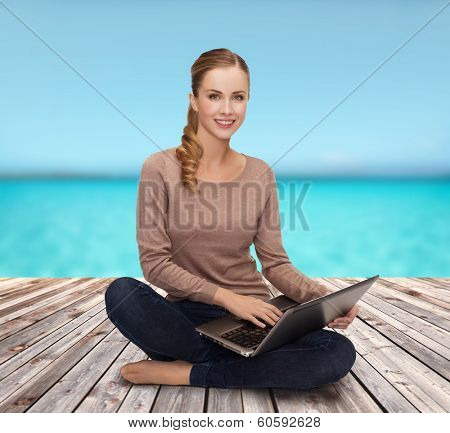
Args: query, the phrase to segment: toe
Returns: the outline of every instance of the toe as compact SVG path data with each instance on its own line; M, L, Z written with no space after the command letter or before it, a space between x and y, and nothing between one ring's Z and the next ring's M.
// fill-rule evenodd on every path
M120 373L123 378L130 382L135 383L135 370L130 364L126 364L121 368Z

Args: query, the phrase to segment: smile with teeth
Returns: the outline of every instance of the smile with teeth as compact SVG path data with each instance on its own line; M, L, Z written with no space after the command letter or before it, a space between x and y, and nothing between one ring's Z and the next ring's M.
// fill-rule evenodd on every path
M224 120L215 119L216 122L221 125L231 125L235 120L224 121Z

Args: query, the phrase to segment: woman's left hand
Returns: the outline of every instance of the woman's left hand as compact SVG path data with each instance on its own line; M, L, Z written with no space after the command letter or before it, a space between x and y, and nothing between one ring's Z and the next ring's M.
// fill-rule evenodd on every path
M347 313L345 316L339 317L335 319L327 325L327 326L331 328L342 329L346 329L352 322L354 318L355 318L359 311L357 305L354 305Z

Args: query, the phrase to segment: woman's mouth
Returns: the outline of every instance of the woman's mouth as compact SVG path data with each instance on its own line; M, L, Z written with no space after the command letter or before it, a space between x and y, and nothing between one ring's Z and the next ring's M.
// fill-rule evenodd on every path
M226 121L222 121L222 120L215 119L216 124L221 128L230 128L235 121L235 120Z

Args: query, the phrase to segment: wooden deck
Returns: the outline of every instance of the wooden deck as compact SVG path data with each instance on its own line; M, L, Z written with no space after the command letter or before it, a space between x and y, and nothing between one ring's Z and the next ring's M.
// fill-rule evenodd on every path
M53 279L31 278L0 278L0 412L277 412L300 413L319 412L448 412L450 407L449 388L449 325L450 279L420 278L380 278L358 304L360 313L347 330L335 330L350 337L357 349L357 360L351 372L337 383L311 391L296 391L280 389L227 389L184 386L134 385L121 378L120 369L123 364L149 358L139 348L129 341L115 328L106 315L103 296L107 285L115 278L83 278ZM363 278L316 279L337 290ZM280 293L273 288L273 295Z

